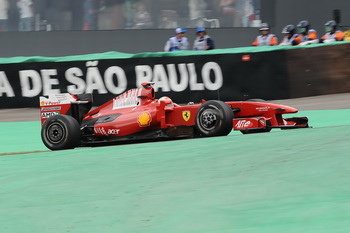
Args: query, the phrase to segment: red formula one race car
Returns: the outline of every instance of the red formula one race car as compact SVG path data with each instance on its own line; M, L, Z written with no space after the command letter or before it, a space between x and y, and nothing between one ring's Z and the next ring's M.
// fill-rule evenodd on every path
M41 135L44 144L51 150L71 149L80 146L89 146L122 142L134 140L142 141L163 138L196 137L207 137L228 135L232 129L239 130L245 134L249 133L268 132L273 128L291 129L308 127L308 121L307 117L282 118L282 114L297 113L296 108L264 102L242 101L223 102L216 100L203 101L198 104L177 105L168 97L155 98L155 91L151 83L142 83L143 88L131 89L116 97L101 106L90 111L92 104L91 94L74 95L68 94L56 94L45 97L40 97L40 108L42 128Z

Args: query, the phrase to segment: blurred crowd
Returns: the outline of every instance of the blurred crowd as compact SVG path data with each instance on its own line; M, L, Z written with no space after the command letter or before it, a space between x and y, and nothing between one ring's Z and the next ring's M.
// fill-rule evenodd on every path
M0 31L37 31L60 30L103 30L126 29L136 29L175 28L181 26L189 28L206 27L214 28L219 27L255 27L260 25L260 0L0 0Z

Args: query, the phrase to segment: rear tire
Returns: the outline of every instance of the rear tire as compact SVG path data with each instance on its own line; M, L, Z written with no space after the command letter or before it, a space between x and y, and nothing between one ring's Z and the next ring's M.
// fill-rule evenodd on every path
M200 136L212 137L213 136L224 136L228 135L231 131L233 126L233 112L230 106L225 103L221 101L215 100L210 100L201 105L198 109L196 113L196 129Z
M46 147L52 150L72 149L79 145L81 137L80 126L76 119L71 116L67 115L54 115L46 120L42 127L41 134L42 140Z

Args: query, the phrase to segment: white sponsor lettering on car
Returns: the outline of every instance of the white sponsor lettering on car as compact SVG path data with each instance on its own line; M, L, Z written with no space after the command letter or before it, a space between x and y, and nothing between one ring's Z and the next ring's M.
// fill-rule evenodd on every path
M42 114L42 118L46 118L45 119L55 115L59 115L61 113L59 112L43 112Z
M250 127L253 123L251 121L247 120L241 120L237 122L235 126L236 129L246 128Z

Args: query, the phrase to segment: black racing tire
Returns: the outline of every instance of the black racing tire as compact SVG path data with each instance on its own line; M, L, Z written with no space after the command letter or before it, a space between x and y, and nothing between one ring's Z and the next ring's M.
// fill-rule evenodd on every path
M225 103L221 101L215 100L210 100L201 105L197 110L196 115L196 129L200 136L210 137L217 136L224 136L228 135L231 131L233 127L233 112L230 106Z
M76 119L69 115L54 115L46 120L42 126L41 135L42 140L46 147L52 150L57 150L72 149L78 146L80 142L81 138L80 126Z

